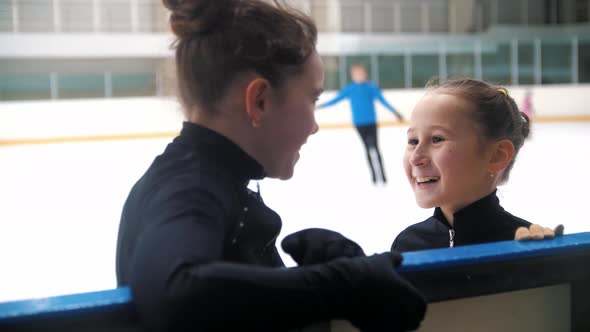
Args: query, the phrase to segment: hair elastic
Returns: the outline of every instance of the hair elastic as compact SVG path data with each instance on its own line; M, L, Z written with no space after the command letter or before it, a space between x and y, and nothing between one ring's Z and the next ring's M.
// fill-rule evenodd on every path
M507 98L507 91L503 88L499 88L498 91L505 95Z

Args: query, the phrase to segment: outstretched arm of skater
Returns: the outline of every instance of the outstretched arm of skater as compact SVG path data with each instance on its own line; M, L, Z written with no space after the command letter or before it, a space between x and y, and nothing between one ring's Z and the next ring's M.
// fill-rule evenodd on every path
M320 109L328 107L336 104L345 99L349 97L352 87L351 83L340 90L335 97L317 106L317 109Z
M381 91L379 87L373 84L372 86L373 90L373 96L384 106L396 116L399 120L399 121L403 121L403 118L400 112L397 110L386 100Z

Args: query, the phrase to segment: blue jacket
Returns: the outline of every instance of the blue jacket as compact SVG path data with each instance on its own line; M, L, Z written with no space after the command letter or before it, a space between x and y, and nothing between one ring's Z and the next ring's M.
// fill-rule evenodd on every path
M374 101L374 99L378 99L384 106L399 117L399 114L394 107L387 102L378 86L371 82L357 83L351 82L339 91L337 95L331 100L330 100L318 106L321 108L331 106L345 99L349 99L351 107L353 119L353 124L357 126L373 124L377 123Z

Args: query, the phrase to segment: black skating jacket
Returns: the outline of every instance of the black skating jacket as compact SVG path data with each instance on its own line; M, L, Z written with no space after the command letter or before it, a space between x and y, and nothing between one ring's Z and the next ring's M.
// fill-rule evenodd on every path
M457 246L499 241L512 240L514 239L516 229L522 226L527 227L532 223L512 215L501 207L495 191L489 195L456 212L454 216L454 226L450 225L439 207L435 208L433 216L426 220L408 227L397 236L390 249L401 252Z
M281 218L263 203L258 194L246 189L250 180L264 178L263 168L235 144L220 134L201 126L185 122L181 132L154 161L130 192L123 208L117 240L116 269L118 285L130 287L140 323L149 330L248 331L283 331L333 319L368 317L369 322L375 313L361 311L368 305L377 305L364 297L366 286L360 294L353 293L363 281L370 267L364 260L344 259L303 267L285 268L274 243L281 228ZM397 294L393 299L400 302L399 321L414 327L424 315L425 303L400 280L399 287L375 290L380 294Z

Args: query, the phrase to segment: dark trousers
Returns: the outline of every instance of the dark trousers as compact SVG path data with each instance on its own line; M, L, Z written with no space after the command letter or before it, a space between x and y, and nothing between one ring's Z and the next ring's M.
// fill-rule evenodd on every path
M370 124L368 125L356 126L356 129L360 136L363 142L365 149L366 153L366 157L368 161L371 172L372 178L373 183L377 183L377 181L387 182L380 151L378 146L377 131L377 124ZM372 152L376 155L373 159Z

